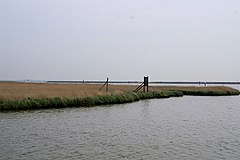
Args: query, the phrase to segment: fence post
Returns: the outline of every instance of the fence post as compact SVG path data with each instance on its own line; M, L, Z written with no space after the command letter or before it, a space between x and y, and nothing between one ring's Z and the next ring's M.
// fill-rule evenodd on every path
M99 90L100 92L104 87L106 84L106 92L108 92L109 88L109 78L107 76L107 80Z
M148 88L149 84L148 86L149 81L149 77L148 76L144 76L144 88L143 92L145 93L147 89L147 93L149 91Z
M108 92L109 84L109 78L107 76L107 82L106 80L107 85L106 88L106 92Z

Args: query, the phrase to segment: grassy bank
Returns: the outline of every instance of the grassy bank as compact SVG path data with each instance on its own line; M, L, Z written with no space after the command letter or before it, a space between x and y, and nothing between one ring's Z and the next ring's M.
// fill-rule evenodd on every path
M76 98L72 99L66 98L51 98L37 99L29 98L21 100L4 100L0 101L0 110L13 110L34 109L44 109L55 108L76 107L86 107L102 105L113 104L119 104L133 102L138 101L144 99L161 98L178 97L183 96L183 93L178 91L163 91L159 92L139 93L125 93L119 94L103 95L91 97L81 98Z
M77 98L82 98L102 95L106 95L105 88L101 91L99 91L102 85L100 84L58 84L36 83L27 83L5 82L0 82L0 100L23 100L28 98L39 99L53 98L55 97L72 99ZM149 89L150 92L167 91L175 90L176 91L181 91L187 95L204 95L213 95L213 93L224 95L238 94L238 91L234 89L229 87L219 86L203 86L199 87L193 86L160 86L150 86ZM137 85L109 85L109 90L108 94L119 94L123 93L132 92L139 86Z
M108 93L104 92L105 91L100 92L99 89L102 85L92 84L48 84L26 83L2 82L0 85L0 110L10 110L33 109L55 108L72 107L84 107L100 105L125 103L137 101L143 99L160 98L164 98L187 95L198 96L220 96L239 95L239 91L235 89L228 87L221 86L213 87L200 87L190 86L186 87L182 86L152 86L149 88L150 92L148 93L135 93L131 92L138 86L130 85L110 85L109 88L110 89Z
M240 93L238 90L229 87L225 87L221 86L223 87L190 87L174 88L169 88L165 90L173 89L171 90L179 91L183 93L183 95L198 96L228 96L239 95Z

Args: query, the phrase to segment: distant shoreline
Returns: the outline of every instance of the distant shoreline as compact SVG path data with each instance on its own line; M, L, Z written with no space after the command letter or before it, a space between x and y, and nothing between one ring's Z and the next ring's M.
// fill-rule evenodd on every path
M107 81L97 80L0 80L0 83L5 82L13 82L24 83L41 83L58 84L103 84ZM177 84L182 85L188 84L186 85L240 85L240 82L238 81L150 81L149 84L163 84L173 85ZM132 81L125 80L127 81L119 80L112 80L108 82L110 83L108 84L141 84L142 82L143 81L131 80Z

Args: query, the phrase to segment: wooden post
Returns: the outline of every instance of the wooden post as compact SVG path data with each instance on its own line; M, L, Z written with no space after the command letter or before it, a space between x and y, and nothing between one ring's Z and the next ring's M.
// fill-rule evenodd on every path
M149 78L150 77L146 76L144 78L144 86L143 91L145 94L146 90L148 92L149 91L148 88Z
M109 86L109 78L107 78L107 80L99 90L100 92L104 87L106 84L106 92L108 92Z
M108 92L109 84L109 78L107 76L107 83L106 81L107 85L106 88L106 92Z
M141 83L141 85L137 87L134 91L135 92L137 92L143 88L143 89L144 94L147 90L148 93L149 90L148 85L149 87L148 83L149 85L149 77L148 76L144 76L144 81L145 82Z

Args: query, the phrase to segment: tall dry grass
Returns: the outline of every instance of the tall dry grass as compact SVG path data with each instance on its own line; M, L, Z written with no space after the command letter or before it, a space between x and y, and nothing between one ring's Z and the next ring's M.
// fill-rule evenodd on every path
M15 100L29 98L27 97L34 98L50 98L54 97L65 98L80 98L94 96L101 95L105 95L106 93L105 88L103 88L101 92L99 89L103 86L100 84L58 84L36 83L28 83L8 82L0 82L0 99L5 100ZM118 93L129 92L134 90L135 86L126 86L110 85L109 88L109 93Z
M28 98L51 98L55 97L64 98L81 98L107 94L104 87L102 91L99 90L103 84L58 84L36 83L28 83L6 82L0 82L0 100L20 100ZM233 89L228 87L200 87L190 86L186 87L182 86L150 86L149 89L151 91L172 90L185 91L214 91L218 92L219 91L224 92L237 91ZM109 90L108 94L130 92L134 91L137 87L137 85L109 85Z

